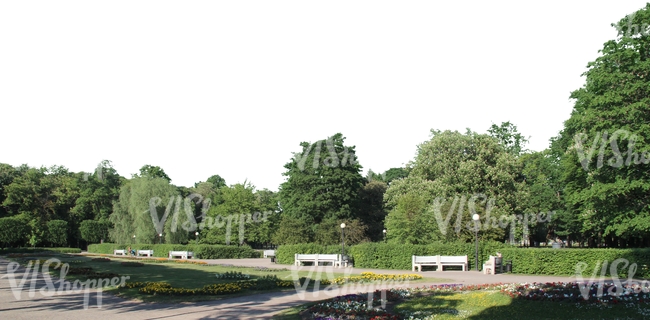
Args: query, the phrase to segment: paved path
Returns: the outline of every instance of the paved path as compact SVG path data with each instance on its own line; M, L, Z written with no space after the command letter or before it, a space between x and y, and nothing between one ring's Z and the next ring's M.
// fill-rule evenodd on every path
M289 307L312 301L322 300L342 294L356 293L362 291L374 291L380 287L358 286L345 286L336 290L300 291L274 292L256 295L205 302L175 304L147 303L125 300L105 293L99 294L94 290L87 294L83 292L71 292L47 296L38 292L30 297L30 287L47 292L48 277L40 273L35 277L31 274L24 274L25 269L21 267L11 274L8 273L9 260L0 257L0 314L2 319L35 319L60 320L90 319L94 320L111 319L268 319L273 315ZM535 282L576 281L575 277L530 276L501 274L497 275L487 275L474 271L456 271L440 272L433 271L420 273L426 277L447 278L443 283L472 284L517 282ZM210 263L230 264L241 266L263 266L271 268L286 268L291 270L292 266L271 263L269 259L234 259L230 260L204 260ZM328 267L320 267L316 268L302 267L302 271L327 272L344 272L350 274L359 274L365 271L380 273L413 273L405 270L378 270L354 268L343 269ZM426 283L410 283L409 287L437 284L442 282L428 282ZM84 309L84 296L88 296L88 308ZM21 290L20 284L22 279L26 280ZM56 288L60 285L54 282Z

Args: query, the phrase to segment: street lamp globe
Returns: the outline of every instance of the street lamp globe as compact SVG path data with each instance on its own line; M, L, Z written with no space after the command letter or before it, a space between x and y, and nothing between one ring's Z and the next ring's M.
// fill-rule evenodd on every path
M195 231L195 235L198 236L199 234L198 230L196 233Z
M474 214L472 217L474 221L478 221L480 217L479 214Z
M343 222L340 226L342 229L346 227L346 224L344 223Z

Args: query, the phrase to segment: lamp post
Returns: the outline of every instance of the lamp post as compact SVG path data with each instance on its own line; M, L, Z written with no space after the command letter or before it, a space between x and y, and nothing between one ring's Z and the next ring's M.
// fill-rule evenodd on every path
M162 242L162 233L160 233L159 236L159 244L163 243Z
M385 229L383 229L383 235L385 244L386 242L386 236L387 230Z
M475 251L475 266L477 272L478 270L478 264L479 266L478 257L478 222L480 218L479 214L474 214L472 217L473 221L474 219L475 227L475 240L476 244Z
M197 230L195 233L197 244L198 246L199 240L199 233Z
M135 241L136 235L133 235L132 239L133 237L133 242L135 245Z
M344 246L344 228L346 227L345 223L343 223L339 226L341 227L342 241L342 252L341 259L344 260L345 253Z

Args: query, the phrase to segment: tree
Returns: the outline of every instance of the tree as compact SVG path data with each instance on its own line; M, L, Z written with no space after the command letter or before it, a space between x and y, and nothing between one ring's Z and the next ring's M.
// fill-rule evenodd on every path
M2 205L5 199L7 198L5 188L13 182L14 178L18 175L18 171L12 166L8 164L0 163L0 218L6 216L12 215L17 213L12 211L10 208Z
M132 179L121 188L119 197L114 206L113 212L109 219L114 226L109 232L110 237L117 243L125 244L134 241L133 234L137 243L151 244L160 242L159 233L164 233L165 243L180 243L187 242L189 231L183 230L182 226L186 216L184 209L184 203L180 197L177 188L170 184L168 179L145 176Z
M35 245L41 242L48 232L47 221L54 220L76 221L70 215L70 211L79 195L79 188L76 175L68 171L64 166L53 166L49 168L42 167L38 169L34 168L27 168L13 179L11 183L5 187L5 198L3 205L11 208L27 218L31 227L32 235L30 239L30 244ZM75 239L74 230L68 230L72 233L66 238Z
M82 239L90 243L99 243L102 241L108 240L109 229L113 226L107 221L85 220L81 222L79 229L81 234Z
M212 210L208 211L208 216L213 222L209 224L215 226L208 230L204 241L211 243L230 244L231 242L241 244L250 240L250 235L245 231L252 222L252 217L253 213L258 212L260 208L255 195L255 188L250 183L246 183L240 184L236 184L231 187L223 187L220 189L223 202ZM220 221L219 225L213 221Z
M472 215L477 212L481 217L481 234L483 238L504 240L505 230L499 226L494 226L494 222L503 216L510 216L523 211L518 202L522 189L521 183L516 180L520 176L521 168L514 155L507 152L493 137L469 131L464 134L457 132L432 130L432 138L418 146L418 152L414 161L409 164L410 170L407 178L392 182L385 194L384 199L389 212L386 220L391 239L399 238L410 243L419 243L452 238L473 239ZM427 233L428 240L417 240L414 231L421 234Z
M283 215L278 229L274 234L272 239L274 244L279 245L308 243L312 242L314 238L314 233L312 227L314 222L307 220L309 218L296 218L289 216Z
M67 242L67 233L68 225L67 221L61 220L52 220L47 222L48 237L48 241L54 246L64 246Z
M357 216L358 195L364 184L365 180L361 174L361 167L356 160L355 146L344 146L344 138L339 132L333 136L315 143L301 142L302 154L295 153L293 159L284 166L287 171L282 174L288 178L280 187L280 201L283 213L296 219L302 219L317 224L326 219L351 219Z
M646 165L650 160L650 148L644 137L650 137L650 50L650 39L646 30L650 20L650 3L645 8L625 17L613 26L619 30L618 38L605 42L600 57L587 65L584 86L572 92L570 96L575 102L570 118L564 123L564 127L556 141L557 147L565 151L561 159L566 206L566 221L578 221L582 226L581 234L588 239L590 247L605 242L610 246L647 246L650 242L650 196L647 191L650 187L650 173Z
M384 207L383 200L384 194L387 189L387 184L381 181L372 180L363 187L359 194L360 203L359 210L359 217L360 221L366 228L366 237L374 241L378 241L383 239L384 220L387 213Z
M139 176L137 174L133 176L135 177L142 177L157 178L162 178L166 180L171 183L171 179L164 171L161 167L149 165L148 164L143 166L140 170L140 172Z
M488 132L490 135L498 140L500 144L504 147L506 151L516 156L518 156L527 150L524 149L525 144L528 142L528 139L521 135L518 131L516 126L508 121L509 122L504 122L499 126L493 123Z
M210 177L205 181L213 184L215 188L219 188L227 186L226 185L226 181L221 176L217 175L214 175Z

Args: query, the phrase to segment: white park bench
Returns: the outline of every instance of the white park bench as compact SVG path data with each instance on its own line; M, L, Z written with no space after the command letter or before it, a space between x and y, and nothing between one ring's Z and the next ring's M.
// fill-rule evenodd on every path
M126 250L114 250L114 255L123 255L123 256L127 255Z
M463 271L467 271L468 261L468 256L442 256L438 255L436 256L412 256L412 271L416 271L417 268L421 273L422 269L422 266L435 266L437 267L436 271L444 271L444 266L461 266Z
M468 256L466 255L464 256L439 256L439 267L438 271L444 271L443 268L445 266L460 266L462 267L462 271L467 271L468 267Z
M174 257L180 257L181 259L185 259L192 258L193 256L193 252L185 251L169 251L169 255L168 253L169 259L171 259Z
M152 257L154 252L153 250L137 250L137 256L143 256Z
M417 268L418 269L420 273L422 270L422 266L436 266L439 268L438 260L439 256L412 256L412 271L415 272Z
M336 254L295 254L295 265L300 266L304 262L313 262L314 266L318 266L320 262L321 263L332 263L333 266L340 266L341 262L340 255Z
M275 257L276 256L275 251L276 250L265 250L263 254L264 256L264 258L273 257Z

